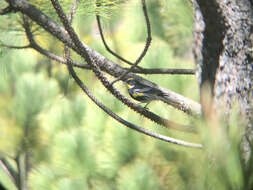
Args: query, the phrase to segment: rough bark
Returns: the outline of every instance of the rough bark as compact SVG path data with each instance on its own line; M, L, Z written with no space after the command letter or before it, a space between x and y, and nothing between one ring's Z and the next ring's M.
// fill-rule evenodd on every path
M245 137L247 136L251 139L253 139L253 126L252 122L253 108L252 103L253 89L252 85L253 77L253 53L252 49L253 43L253 12L252 1L246 0L213 0L209 1L203 0L197 0L194 2L195 16L195 22L194 35L195 45L194 52L195 60L198 66L198 73L201 90L202 90L207 81L210 86L213 97L213 103L214 107L218 113L229 117L234 104L238 105L243 119L247 126L246 129L243 141L243 148L244 158L247 158L248 153L251 151L249 143ZM205 97L201 94L201 102L203 106L205 101Z

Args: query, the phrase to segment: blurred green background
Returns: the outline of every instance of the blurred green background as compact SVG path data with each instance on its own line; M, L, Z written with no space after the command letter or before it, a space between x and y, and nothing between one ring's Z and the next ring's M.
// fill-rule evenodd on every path
M211 176L215 184L222 188L216 177L208 172L209 165L205 162L206 155L202 151L189 148L184 148L144 136L123 126L109 117L90 101L69 76L66 66L49 60L32 50L12 50L2 47L0 61L0 150L14 156L19 152L29 152L31 156L31 164L32 168L29 174L29 185L31 189L42 190L46 189L77 190L89 189L94 190L157 190L206 189L206 179ZM152 41L151 46L140 66L148 68L194 68L193 60L191 52L193 15L192 6L187 0L147 0L148 12L150 17L152 30ZM140 1L130 0L122 3L114 9L110 8L101 10L102 20L105 36L111 48L130 61L135 61L145 45L146 29ZM200 142L199 136L165 129L138 115L124 106L103 88L92 72L79 69L75 69L80 77L98 99L122 117L138 125L159 133L192 142ZM91 1L85 1L75 17L73 25L85 43L110 59L122 65L126 66L107 52L102 44L94 17L94 10L86 8ZM199 101L198 85L196 77L191 75L147 75L143 77L194 100ZM1 23L5 23L1 30L0 40L5 43L19 45L25 45L27 41L17 24L21 17L15 15L7 16L0 16ZM150 110L168 119L185 124L192 124L193 120L183 113L161 102L152 102L149 106ZM36 38L41 45L51 51L63 55L63 46L45 32L38 30ZM16 189L11 181L1 169L0 180L8 189ZM122 83L118 82L116 86L127 96L127 91ZM83 60L73 53L73 59L79 61ZM41 1L41 8L46 7L46 1ZM47 13L53 10L44 9Z

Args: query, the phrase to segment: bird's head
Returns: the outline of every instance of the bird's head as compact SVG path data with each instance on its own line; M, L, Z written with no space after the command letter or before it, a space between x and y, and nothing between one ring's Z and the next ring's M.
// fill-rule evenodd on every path
M129 89L135 86L137 82L134 78L127 78L129 79L125 80L126 85L128 89Z

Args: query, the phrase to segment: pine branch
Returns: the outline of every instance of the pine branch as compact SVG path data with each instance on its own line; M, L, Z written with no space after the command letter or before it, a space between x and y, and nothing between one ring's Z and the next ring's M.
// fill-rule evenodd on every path
M99 107L109 115L116 120L126 126L136 131L160 140L175 144L188 147L198 148L202 148L202 145L198 144L191 143L176 139L158 134L137 126L123 119L113 112L107 107L100 102L92 95L88 89L84 84L79 78L75 72L72 65L72 61L70 58L69 51L66 45L65 47L65 52L67 63L68 68L71 75L79 86L88 97Z
M137 126L127 121L120 117L107 107L100 102L90 93L88 89L83 83L77 75L74 70L72 65L72 61L70 57L70 53L69 48L65 45L64 44L65 56L69 72L79 86L92 101L99 107L109 115L113 118L121 123L126 126L137 131L158 139L163 140L164 140L161 135L156 134L144 129ZM73 38L77 37L75 33L73 33L74 31L71 26L71 24L74 12L74 8L72 8L72 11L70 12L69 19L69 23L66 19L66 17L63 12L58 1L56 0L57 1L52 0L52 4L53 4L59 16L62 17L61 19L64 25L68 25L67 28L69 27L69 31L68 32L73 34ZM175 144L179 144L179 145L192 147L197 148L202 148L202 145L190 143L168 137L166 137L167 141ZM91 65L93 64L90 62L90 66ZM76 3L75 5L72 7L75 7ZM91 60L90 60L89 61L93 61Z
M145 0L141 0L142 2L142 8L144 15L147 28L147 31L148 37L147 37L145 46L142 52L135 62L131 67L131 68L127 70L127 71L122 74L116 79L112 82L111 81L111 85L112 85L116 82L125 78L127 74L131 72L141 61L146 54L149 47L152 39L151 36L151 28L149 19L147 11L146 4Z
M53 21L39 10L35 7L30 4L25 0L5 0L10 3L10 6L28 16L34 21L58 39L71 48L79 54L82 54L80 50L76 46L73 42L70 37L62 27ZM160 88L163 92L168 94L168 98L166 100L168 104L172 106L177 105L174 107L189 114L197 115L201 115L201 108L200 104L182 96L163 88ZM99 68L111 75L118 77L126 70L109 60L86 45L86 44L82 43L82 46L84 46L87 52L94 62L96 62ZM126 77L137 77L135 74L129 73ZM150 83L148 80L141 78L143 80ZM133 106L129 106L134 109Z
M157 115L138 105L133 103L133 102L128 99L123 95L115 88L111 85L110 84L109 80L106 78L97 65L95 61L91 59L89 53L88 53L86 48L80 40L74 30L71 26L66 16L62 10L58 1L52 0L51 1L54 7L64 26L68 32L72 40L80 51L80 54L90 66L95 75L109 92L126 105L131 108L135 111L155 122L156 122L167 127L173 127L174 125L175 124L175 127L182 126L170 121L164 119ZM189 129L188 125L186 128Z

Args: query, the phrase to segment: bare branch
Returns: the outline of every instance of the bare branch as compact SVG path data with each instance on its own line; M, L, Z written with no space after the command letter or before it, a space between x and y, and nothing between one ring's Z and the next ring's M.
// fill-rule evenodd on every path
M66 16L63 12L58 2L59 1L52 0L51 1L57 12L57 13L61 20L71 37L73 41L80 51L81 55L86 61L90 66L93 71L97 77L102 83L106 89L110 91L114 96L126 105L133 109L137 112L157 123L167 127L172 127L176 126L177 127L182 125L175 124L175 123L162 118L159 116L136 104L135 104L120 93L117 89L110 85L109 81L108 80L100 70L98 66L91 60L85 46L83 44L79 39L75 32L71 26ZM183 127L188 129L190 128L188 127Z
M121 123L126 126L137 131L158 139L163 140L168 139L165 141L172 143L180 145L192 147L197 148L202 148L202 145L185 142L180 140L174 139L168 137L160 138L164 136L162 136L158 134L153 133L149 131L139 127L123 119L113 112L107 107L100 102L90 93L88 89L80 79L75 72L72 65L73 65L72 61L70 57L70 53L69 48L65 45L64 44L65 55L67 63L68 68L71 75L79 86L92 101L104 111L113 118ZM64 16L64 14L61 9L60 5L57 1L55 2L52 1L53 5L54 3L55 8L57 8L59 12L58 15L60 15ZM72 22L71 15L69 17L69 23L66 24L69 24L70 26L71 20ZM66 21L63 17L62 19L64 19Z
M34 38L32 31L31 31L29 23L26 17L24 15L23 18L23 27L24 27L27 38L29 41L30 45L26 46L35 50L41 54L51 59L63 64L66 64L66 59L63 58L63 57L56 55L53 53L45 49L38 45ZM86 64L79 63L74 61L73 66L80 68L87 69L91 69L89 68L91 67Z
M134 68L131 72L135 73L144 74L172 74L189 75L193 75L195 74L195 70L193 69L177 69L161 68L150 68L152 69L141 68L141 70L137 68Z
M0 165L5 173L9 176L12 182L17 186L18 186L18 175L17 173L7 160L5 158L1 158L3 159L0 159Z
M142 7L144 15L147 28L147 31L148 37L147 37L145 46L141 54L135 62L134 65L132 65L130 69L125 72L119 77L112 82L111 81L111 85L112 85L116 82L123 79L126 75L132 71L141 61L146 54L147 51L150 45L152 39L151 36L151 30L150 23L147 11L146 4L145 0L141 0L142 2Z
M38 45L34 38L33 33L30 28L29 25L28 21L24 26L26 34L27 37L31 45L16 47L21 49L22 47L27 48L32 48L39 52L41 54L51 59L63 64L66 64L66 60L62 57L54 54L45 49ZM142 68L143 69L134 68L132 72L134 73L145 74L183 74L188 75L195 74L195 70L191 69L174 69L158 68L154 68L150 69ZM84 69L91 69L89 65L77 62L71 61L73 62L73 66L76 67ZM5 47L11 48L11 47L15 48L13 46L2 44L0 44L1 45L2 45ZM121 69L127 70L127 68L123 68Z
M35 7L24 0L7 0L13 8L14 7L17 10L28 16L39 25L41 26L59 40L66 44L80 55L82 54L81 50L75 45L66 31L59 25L53 21L39 10ZM167 103L172 106L179 105L175 107L187 113L192 114L200 115L202 113L200 104L180 95L163 88L156 86L163 92L168 94ZM109 60L89 47L83 43L81 45L85 48L89 55L96 64L101 69L107 73L115 77L118 77L126 70ZM128 105L128 106L135 110L143 115L145 111L138 108L132 103ZM127 76L130 77L138 77L130 72ZM148 83L150 83L149 81L143 78L139 77L140 78Z
M113 112L107 107L100 102L92 95L88 89L84 84L79 78L76 74L72 66L73 65L69 55L69 51L66 45L65 48L65 53L67 61L67 65L70 73L71 75L79 86L88 97L99 107L109 115L122 124L136 131L160 140L175 144L184 146L188 147L199 148L203 148L202 145L198 144L191 143L176 139L158 134L137 126L123 119Z
M96 15L96 18L97 22L100 35L100 36L105 47L107 51L120 60L130 65L134 65L135 64L131 62L122 57L115 52L111 50L109 46L107 44L105 38L103 34L103 30L101 25L100 16L98 15Z
M142 70L137 69L139 68L134 68L132 72L134 73L143 74L179 74L190 75L195 74L195 70L191 69L172 69L160 68L162 69L156 68L150 69L142 68ZM66 60L64 58L46 50L40 46L35 42L34 44L30 45L31 46L29 47L34 49L43 55L53 60L63 64L66 64ZM91 70L90 66L87 64L82 63L78 62L72 61L74 67L90 70ZM123 68L121 69L127 70L127 68Z
M190 75L195 74L195 70L193 69L174 69L160 68L162 69L157 68L149 69L141 67L137 65L135 68L133 68L131 72L135 73L144 74L181 74ZM116 53L111 50L107 44L103 34L103 30L101 24L100 17L98 14L96 17L98 25L100 35L103 43L107 51L113 55L120 60L121 60L126 63L130 65L134 65L135 64L125 59Z
M51 0L52 3L55 9L63 24L67 30L73 41L79 50L81 51L80 54L86 61L90 66L94 73L104 86L110 92L118 99L126 105L128 106L137 112L148 118L153 121L156 122L161 125L168 127L173 127L174 122L173 122L166 120L142 107L134 103L128 99L123 95L115 88L111 86L108 80L100 70L98 66L91 59L86 49L86 48L80 40L70 24L60 5L57 0ZM176 124L176 127L181 125ZM188 129L190 128L188 127L184 127Z

